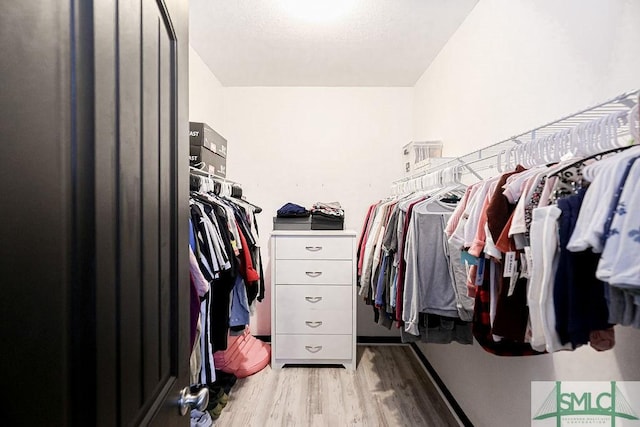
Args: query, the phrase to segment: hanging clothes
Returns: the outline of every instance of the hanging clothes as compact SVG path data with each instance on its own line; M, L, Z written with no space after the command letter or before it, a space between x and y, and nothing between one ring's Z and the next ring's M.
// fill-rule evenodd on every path
M417 193L406 197L384 200L369 206L358 245L359 294L374 307L374 320L387 328L396 320L404 341L447 342L471 343L471 335L487 351L500 356L523 356L570 350L587 344L599 351L611 349L615 343L613 324L640 326L640 259L635 259L640 241L640 231L628 213L640 209L640 198L634 184L640 180L640 146L578 161L566 160L556 165L526 169L519 165L513 170L467 187L456 203L443 202L437 191Z
M261 301L264 296L264 283L255 213L260 209L247 202L203 191L192 191L189 202L190 209L189 232L190 266L192 289L192 308L191 312L192 342L191 370L194 383L210 387L218 386L214 353L227 350L227 343L230 333L242 334L249 323L251 306L254 301Z
M419 194L401 199L385 200L369 206L358 245L360 295L374 308L374 321L390 329L394 320L401 329L403 341L408 342L417 341L444 343L455 341L466 344L471 344L472 298L466 297L464 269L461 264L451 265L449 245L444 230L446 223L462 193L450 200L447 194L437 195L435 191L430 194ZM433 260L432 264L424 265L423 260Z

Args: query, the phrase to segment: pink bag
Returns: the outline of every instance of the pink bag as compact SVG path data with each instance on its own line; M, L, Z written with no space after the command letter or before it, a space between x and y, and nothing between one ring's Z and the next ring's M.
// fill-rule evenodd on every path
M243 378L254 374L265 368L269 364L270 356L270 346L252 336L247 327L241 336L229 336L227 350L214 352L214 361L216 369L232 374L239 378Z

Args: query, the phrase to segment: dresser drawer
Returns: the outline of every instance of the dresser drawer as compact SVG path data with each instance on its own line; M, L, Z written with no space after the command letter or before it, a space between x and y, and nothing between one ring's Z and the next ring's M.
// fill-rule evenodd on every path
M275 246L276 254L276 259L334 259L351 260L353 256L353 239L350 237L320 237L298 236L289 236L282 238L276 238Z
M352 358L352 335L278 335L276 337L276 358L283 359L348 359Z
M352 334L352 310L311 310L305 311L299 308L287 309L280 308L276 314L276 334L310 334L314 335L333 334Z
M352 304L353 292L352 288L344 286L304 285L279 285L276 289L276 307L285 310L315 311L332 310L345 310L352 311Z
M333 261L327 260L278 260L275 265L275 285L281 285L285 284L296 285L319 284L330 285L352 285L353 281L353 268L352 261L338 260Z

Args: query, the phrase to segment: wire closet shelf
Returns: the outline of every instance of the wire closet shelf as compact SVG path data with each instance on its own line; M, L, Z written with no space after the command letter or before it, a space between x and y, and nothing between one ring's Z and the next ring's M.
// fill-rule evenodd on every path
M214 175L214 174L204 170L196 168L197 167L191 166L190 167L190 174L196 175L209 178L215 181L217 181L221 183L227 183L233 185L241 186L241 184L237 182L224 178Z
M493 144L435 166L415 175L392 182L392 194L401 194L431 186L443 185L458 182L465 177L475 180L480 180L512 168L518 163L530 167L542 164L559 161L561 157L569 154L586 156L602 151L602 141L609 140L621 145L625 144L624 138L633 133L631 129L638 126L638 97L640 90L634 90L620 95L604 102ZM639 143L637 134L634 143Z

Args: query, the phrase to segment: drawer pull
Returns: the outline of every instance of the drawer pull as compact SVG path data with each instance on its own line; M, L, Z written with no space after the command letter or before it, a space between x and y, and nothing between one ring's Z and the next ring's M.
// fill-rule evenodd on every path
M322 272L316 271L314 272L309 271L305 272L306 275L313 278L320 277L318 276L322 275Z
M323 247L321 246L306 246L305 249L312 252L317 252L323 249Z
M321 321L306 321L305 323L308 327L313 328L317 328L323 324L323 322Z
M316 303L322 301L323 297L316 296L316 297L307 296L306 298L305 296L305 300L311 303Z
M319 352L322 348L322 346L305 346L305 349L310 352L313 353L315 353Z

